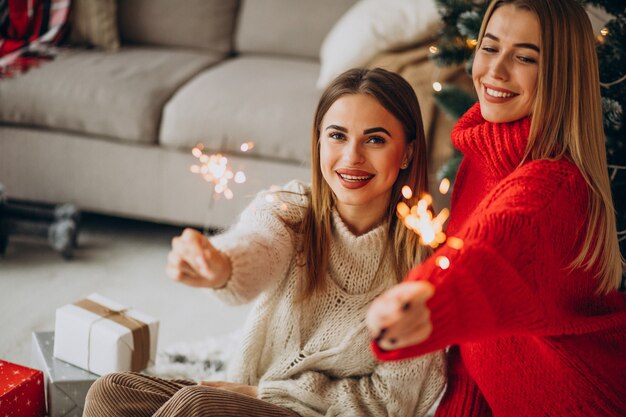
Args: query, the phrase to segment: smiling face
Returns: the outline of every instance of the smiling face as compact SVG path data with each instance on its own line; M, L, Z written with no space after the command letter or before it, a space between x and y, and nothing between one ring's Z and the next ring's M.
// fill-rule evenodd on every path
M330 107L322 119L319 142L320 150L320 166L323 177L336 196L336 207L344 219L357 212L366 217L383 217L389 202L390 192L403 163L408 160L405 156L407 147L403 125L373 97L366 94L347 94L336 100Z
M479 98L483 118L489 122L502 123L514 121L530 115L535 101L539 66L540 28L538 18L530 11L510 5L504 5L495 10L488 23L485 32L474 59L472 72L473 82Z

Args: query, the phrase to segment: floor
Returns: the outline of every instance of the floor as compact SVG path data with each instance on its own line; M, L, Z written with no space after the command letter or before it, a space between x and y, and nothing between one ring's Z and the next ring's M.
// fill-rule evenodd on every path
M30 349L31 331L54 330L55 309L95 292L156 317L160 320L159 349L184 342L197 342L209 337L231 333L242 326L250 306L233 307L224 305L208 293L173 282L166 277L164 269L171 238L179 234L183 228L85 213L79 235L79 247L70 261L65 260L41 239L19 237L11 238L5 255L0 258L0 359L30 366Z

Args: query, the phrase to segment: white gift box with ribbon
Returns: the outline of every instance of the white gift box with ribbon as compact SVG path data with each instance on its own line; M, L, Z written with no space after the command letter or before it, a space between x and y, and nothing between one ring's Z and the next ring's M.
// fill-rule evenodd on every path
M115 372L130 371L139 371L154 363L158 334L158 320L146 314L120 304L98 294L91 294L85 299L61 307L56 310L54 356L69 363L99 375Z

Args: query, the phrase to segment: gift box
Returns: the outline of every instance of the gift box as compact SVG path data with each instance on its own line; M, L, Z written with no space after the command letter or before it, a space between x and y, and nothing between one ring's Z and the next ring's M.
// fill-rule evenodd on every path
M32 366L43 370L48 417L82 417L87 390L99 376L95 374L53 357L54 332L48 332L32 332L32 353L31 358Z
M140 371L153 364L155 360L158 331L158 320L146 314L118 303L98 294L93 294L84 299L56 309L54 356L69 363L99 375L115 372L130 371Z
M23 366L0 360L0 416L5 417L41 417L45 415L44 389L43 377L43 373L39 370L28 368Z

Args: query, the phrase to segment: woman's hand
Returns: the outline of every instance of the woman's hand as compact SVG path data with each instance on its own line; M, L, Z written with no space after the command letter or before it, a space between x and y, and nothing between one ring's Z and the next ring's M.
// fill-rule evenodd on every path
M221 381L200 381L199 385L207 386L215 388L229 391L257 398L257 386L252 386L246 385L227 382Z
M428 338L432 331L432 324L430 318L430 311L425 303L434 295L434 287L427 281L411 281L401 283L393 287L374 300L367 312L366 323L372 336L377 342L381 349L390 350L417 344L422 342Z
M169 253L166 272L171 279L193 287L217 288L225 286L230 277L232 269L231 263L229 258L210 244L207 238L194 229L186 228L180 236L172 239L172 249Z

